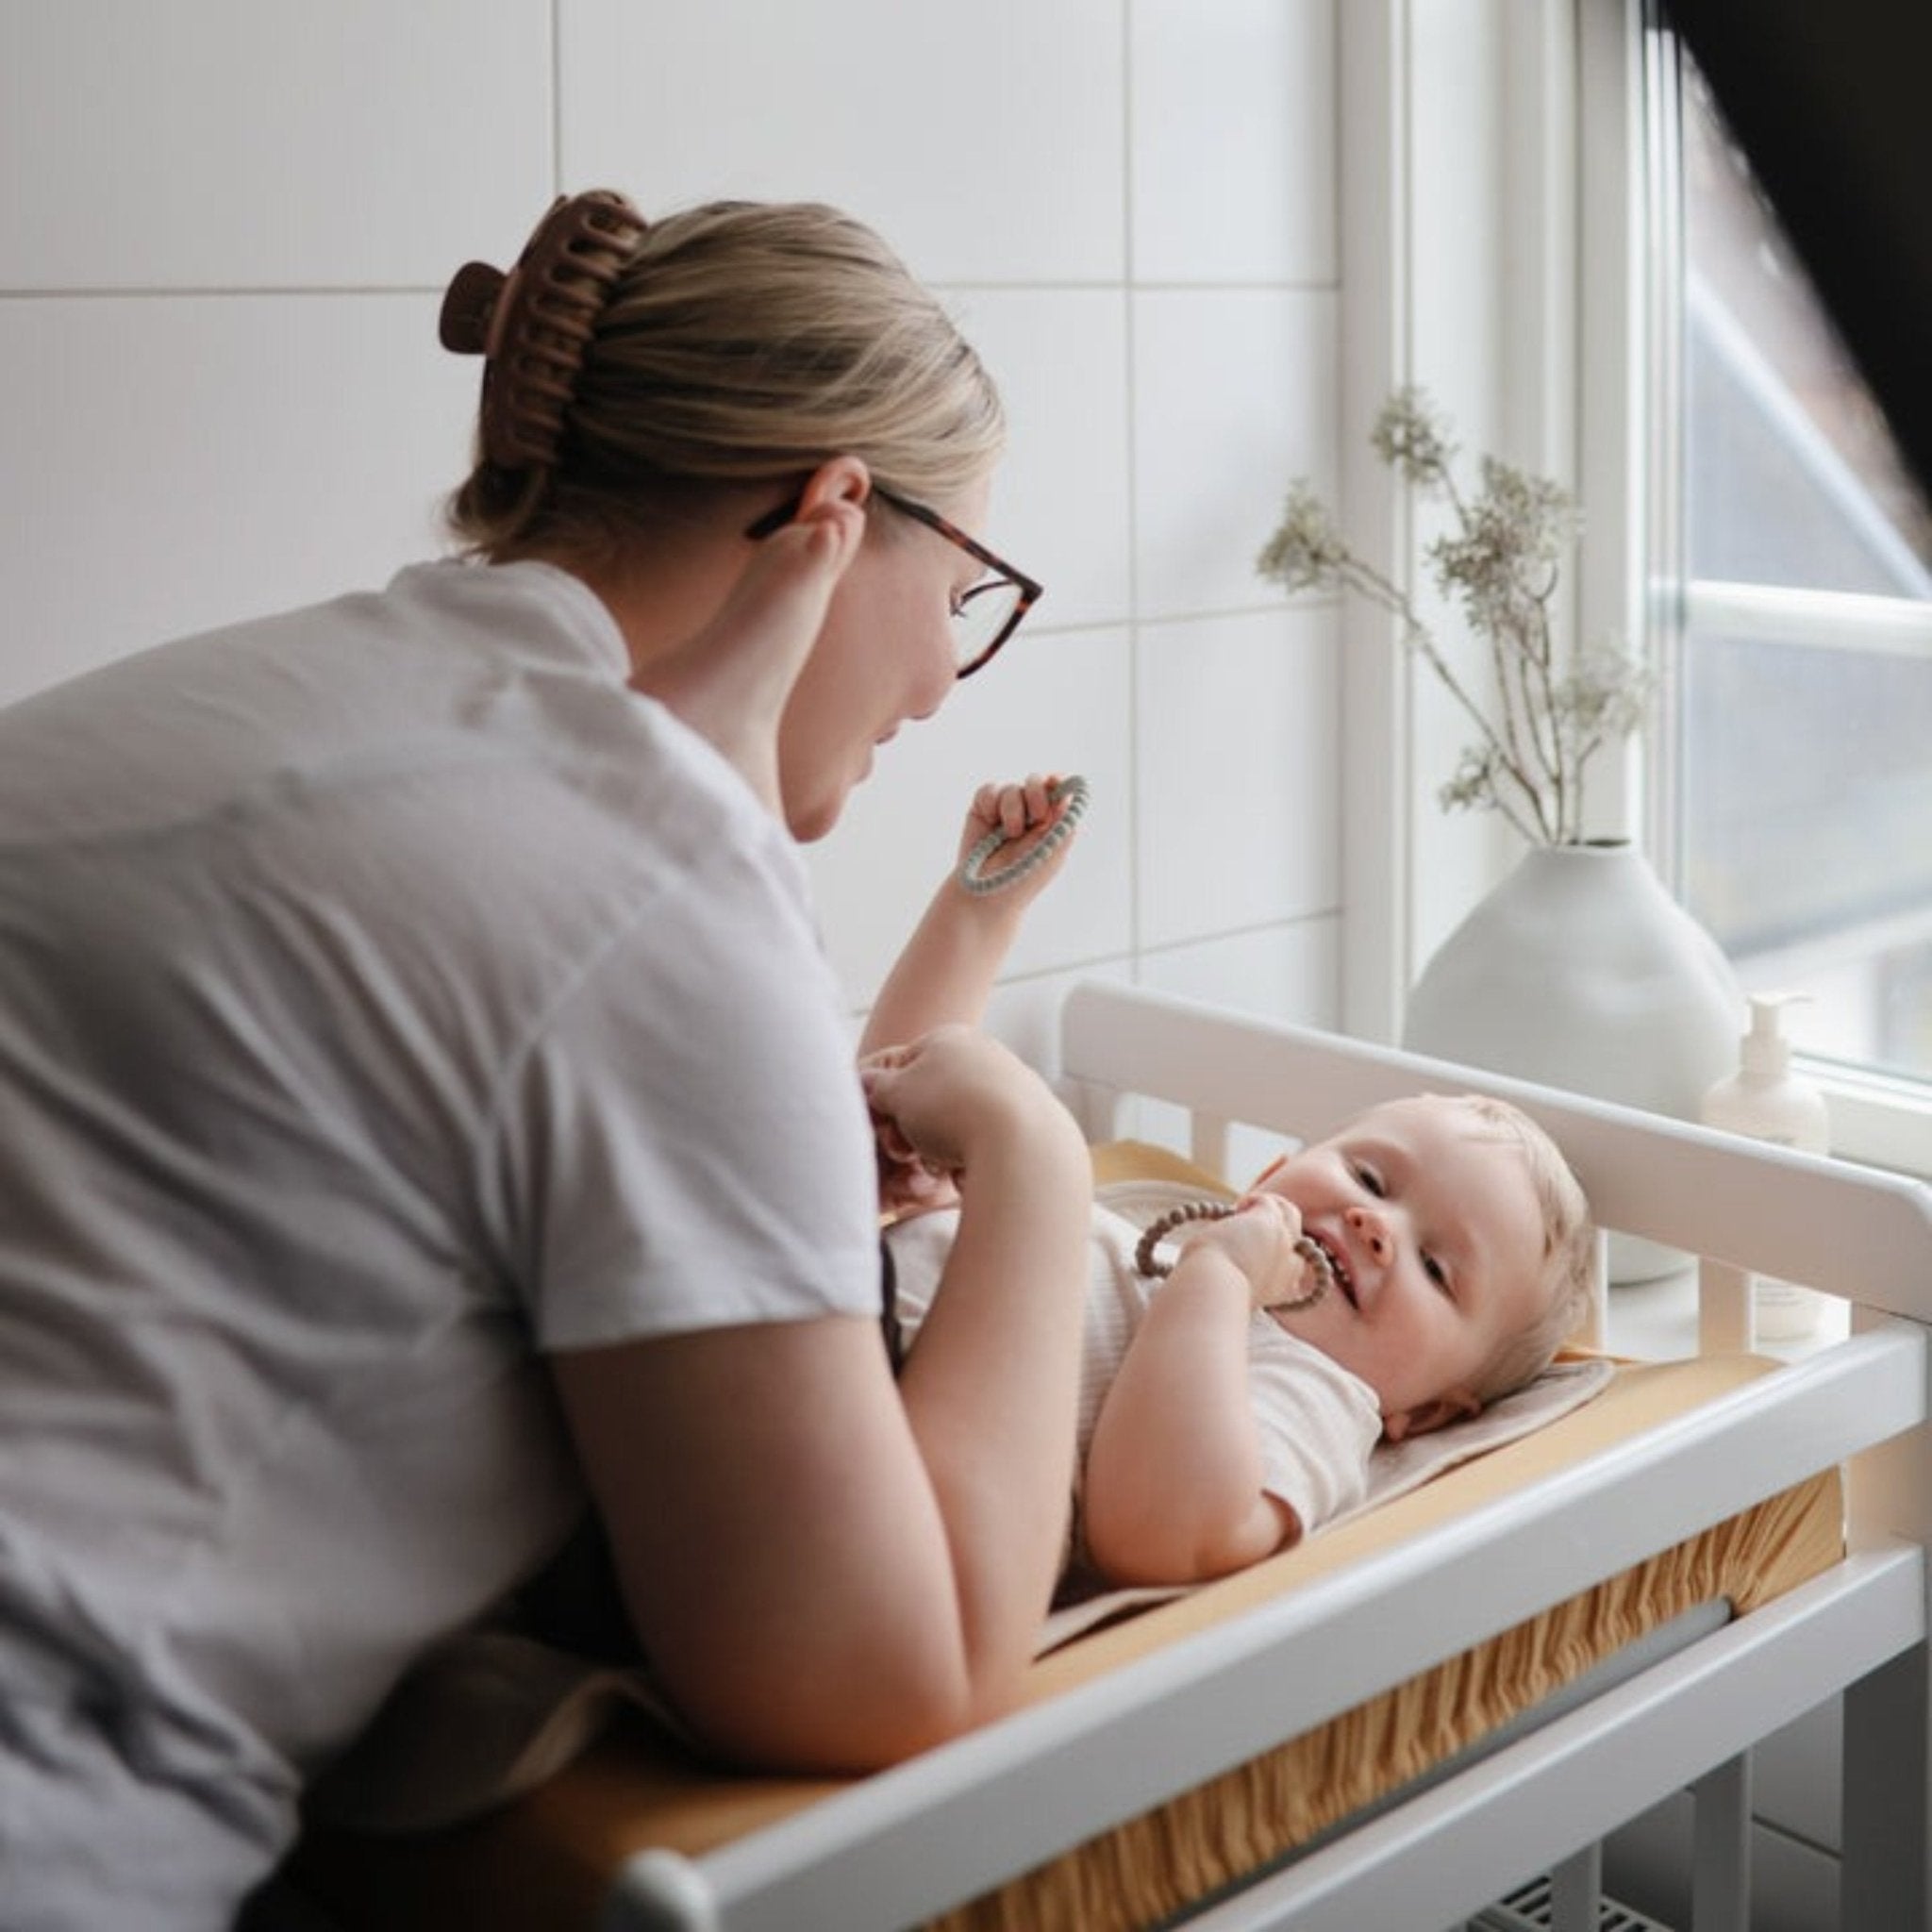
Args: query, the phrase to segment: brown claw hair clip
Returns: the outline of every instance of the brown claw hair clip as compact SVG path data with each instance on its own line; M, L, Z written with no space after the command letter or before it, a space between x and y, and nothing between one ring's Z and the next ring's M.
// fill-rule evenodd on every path
M484 459L508 469L552 465L556 458L565 415L595 321L648 225L623 195L600 189L554 201L508 275L486 263L473 260L458 271L445 292L439 320L439 341L450 352L485 357L479 423Z

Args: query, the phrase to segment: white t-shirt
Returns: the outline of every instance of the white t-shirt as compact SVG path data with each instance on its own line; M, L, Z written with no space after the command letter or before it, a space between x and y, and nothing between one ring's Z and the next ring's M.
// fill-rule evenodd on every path
M1264 1490L1293 1508L1305 1536L1363 1501L1367 1491L1369 1458L1382 1434L1379 1406L1372 1386L1259 1312L1248 1330L1248 1379L1260 1444ZM1140 1232L1130 1221L1096 1205L1091 1227L1077 1444L1080 1470L1105 1398L1158 1285L1138 1274L1133 1263ZM958 1225L957 1208L917 1214L887 1230L903 1337L908 1347L932 1300Z
M540 1353L728 1324L877 1309L876 1183L847 1027L791 840L712 748L627 685L625 644L604 607L575 579L544 566L434 564L405 571L389 589L161 647L0 713L0 1912L9 1926L213 1927L287 1843L300 1781L349 1740L415 1655L486 1611L550 1553L585 1503Z

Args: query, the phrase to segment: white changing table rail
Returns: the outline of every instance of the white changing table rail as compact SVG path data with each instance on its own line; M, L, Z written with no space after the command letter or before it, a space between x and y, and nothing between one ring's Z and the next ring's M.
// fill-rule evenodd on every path
M1776 1271L1857 1300L1864 1332L1543 1482L1176 1642L697 1859L649 1852L624 1873L604 1918L605 1932L793 1932L807 1926L885 1932L945 1910L1816 1472L1890 1442L1860 1488L1859 1550L1822 1577L1207 1912L1203 1926L1439 1929L1849 1684L1847 1792L1886 1795L1845 1824L1846 1932L1932 1927L1926 1864L1927 1331L1932 1310L1932 1192L1914 1183L1766 1149L1498 1077L1117 988L1084 986L1069 997L1063 1063L1108 1133L1110 1094L1143 1093L1196 1108L1204 1154L1233 1121L1292 1134L1322 1129L1376 1099L1441 1086L1513 1098L1558 1136L1607 1223L1740 1266Z
M1113 1101L1139 1093L1176 1101L1191 1110L1197 1160L1220 1172L1227 1125L1237 1122L1294 1136L1325 1131L1368 1104L1425 1091L1487 1092L1516 1102L1554 1135L1575 1168L1601 1224L1735 1264L1799 1280L1872 1307L1932 1322L1932 1283L1924 1269L1932 1232L1932 1195L1921 1182L1759 1143L1497 1074L1315 1031L1229 1013L1178 997L1089 982L1069 994L1062 1020L1062 1072L1077 1091L1091 1139L1112 1138Z

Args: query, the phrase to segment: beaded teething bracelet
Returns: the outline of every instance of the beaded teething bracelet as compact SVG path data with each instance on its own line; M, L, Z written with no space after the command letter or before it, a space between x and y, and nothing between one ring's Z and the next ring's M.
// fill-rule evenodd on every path
M1158 1260L1155 1251L1159 1241L1175 1228L1192 1221L1224 1219L1239 1211L1238 1204L1204 1199L1182 1204L1156 1218L1142 1232L1134 1255L1135 1271L1145 1279L1162 1279L1172 1272L1171 1264ZM1295 1240L1295 1250L1310 1266L1312 1286L1299 1293L1269 1304L1270 1308L1294 1309L1311 1307L1324 1295L1333 1278L1333 1268L1324 1250L1306 1233Z
M1009 841L1005 831L996 828L980 840L964 858L957 875L959 883L967 892L982 896L1012 886L1037 869L1071 834L1088 806L1089 789L1085 778L1072 774L1049 788L1049 802L1065 807L1059 817L1038 837L1038 841L1022 857L989 874L986 866Z

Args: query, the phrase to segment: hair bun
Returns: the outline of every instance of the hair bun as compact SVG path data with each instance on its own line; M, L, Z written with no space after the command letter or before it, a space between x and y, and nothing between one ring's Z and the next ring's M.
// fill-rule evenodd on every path
M438 321L440 341L451 352L485 356L479 419L484 459L508 469L554 464L563 421L596 319L647 225L624 197L609 191L591 191L553 202L508 275L482 262L469 262L451 279Z

